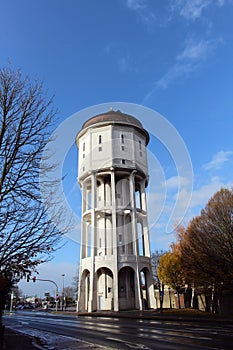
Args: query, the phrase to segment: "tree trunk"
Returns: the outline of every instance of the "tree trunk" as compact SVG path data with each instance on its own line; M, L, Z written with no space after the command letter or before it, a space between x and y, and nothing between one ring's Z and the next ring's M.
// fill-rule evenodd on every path
M179 290L178 292L177 290L178 304L178 308L181 309L180 296Z

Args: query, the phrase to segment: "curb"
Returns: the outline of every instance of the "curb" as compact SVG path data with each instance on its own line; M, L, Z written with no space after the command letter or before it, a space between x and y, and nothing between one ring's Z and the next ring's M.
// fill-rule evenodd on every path
M195 322L212 322L218 323L222 322L227 323L233 323L233 317L216 316L211 314L200 314L196 316L194 315L179 315L179 313L173 315L169 315L166 311L163 313L152 311L146 311L142 313L138 312L139 313L123 312L78 312L66 311L60 312L58 311L57 313L65 315L74 315L82 317L82 316L101 317L109 317L135 319L157 320L162 321L162 320L188 322L186 321Z

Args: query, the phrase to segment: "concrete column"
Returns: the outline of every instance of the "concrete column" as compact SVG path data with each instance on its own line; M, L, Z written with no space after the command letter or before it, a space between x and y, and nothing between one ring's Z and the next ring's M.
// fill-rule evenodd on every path
M115 174L113 170L111 172L111 190L112 210L112 238L113 248L114 264L113 279L114 284L113 288L114 306L114 311L119 311L118 290L118 269L117 248L117 239L116 218L116 200L115 191L116 187L115 180Z
M113 253L113 247L112 230L112 226L110 218L107 215L106 218L106 255L112 255Z
M140 185L141 189L141 196L142 210L144 211L143 220L143 241L145 256L150 257L150 249L149 230L148 226L147 207L146 196L145 187L145 183L146 179L142 180Z
M81 259L86 257L86 240L85 223L83 219L81 225L82 226L81 231L81 239L80 256L80 263L81 261L83 260ZM86 209L85 207L86 189L86 185L84 181L81 186L82 190L82 216Z
M146 199L145 184L145 179L141 181L140 185L141 201L141 209L145 211L146 213L147 211L147 204Z
M92 195L91 200L91 258L90 279L90 289L88 305L88 312L94 311L93 310L93 306L94 286L95 277L94 264L95 243L96 229L96 216L95 212L96 202L96 178L95 173L91 173L91 191Z
M143 220L143 242L144 246L145 256L150 257L150 249L149 230L148 226L147 207L145 185L146 179L143 179L140 184L141 190L141 196L142 210L144 211ZM148 300L147 300L149 308L155 308L157 307L154 293L153 278L152 273L150 268L149 276L147 276L147 283L152 282L147 286Z
M137 231L137 222L136 213L135 192L135 182L134 177L135 172L134 170L131 174L129 179L130 183L130 196L132 212L132 226L134 254L136 258L136 268L135 289L135 299L136 305L138 304L140 310L142 310L141 290L140 285L140 274L138 260L138 246L137 242L138 238Z

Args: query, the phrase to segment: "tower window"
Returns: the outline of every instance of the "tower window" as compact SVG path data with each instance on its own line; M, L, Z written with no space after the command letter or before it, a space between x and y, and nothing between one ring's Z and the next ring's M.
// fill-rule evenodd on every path
M85 141L83 144L83 153L85 150Z
M125 135L121 134L121 143L124 144L124 136Z
M100 151L102 151L102 147L100 145L99 150Z
M125 147L123 146L121 146L122 151L126 150L125 149Z
M102 137L103 136L99 135L99 144L102 144Z
M85 153L83 153L83 158L85 158Z
M125 164L126 163L125 159L122 159L122 164Z
M142 147L141 140L139 140L139 148L141 151Z

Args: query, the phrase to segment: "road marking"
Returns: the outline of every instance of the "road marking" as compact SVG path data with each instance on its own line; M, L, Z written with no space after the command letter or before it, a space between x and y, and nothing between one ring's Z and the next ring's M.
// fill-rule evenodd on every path
M122 343L128 347L130 348L137 349L152 350L151 348L147 347L146 346L142 344L138 344L118 339L118 338L107 337L106 340L109 340Z

